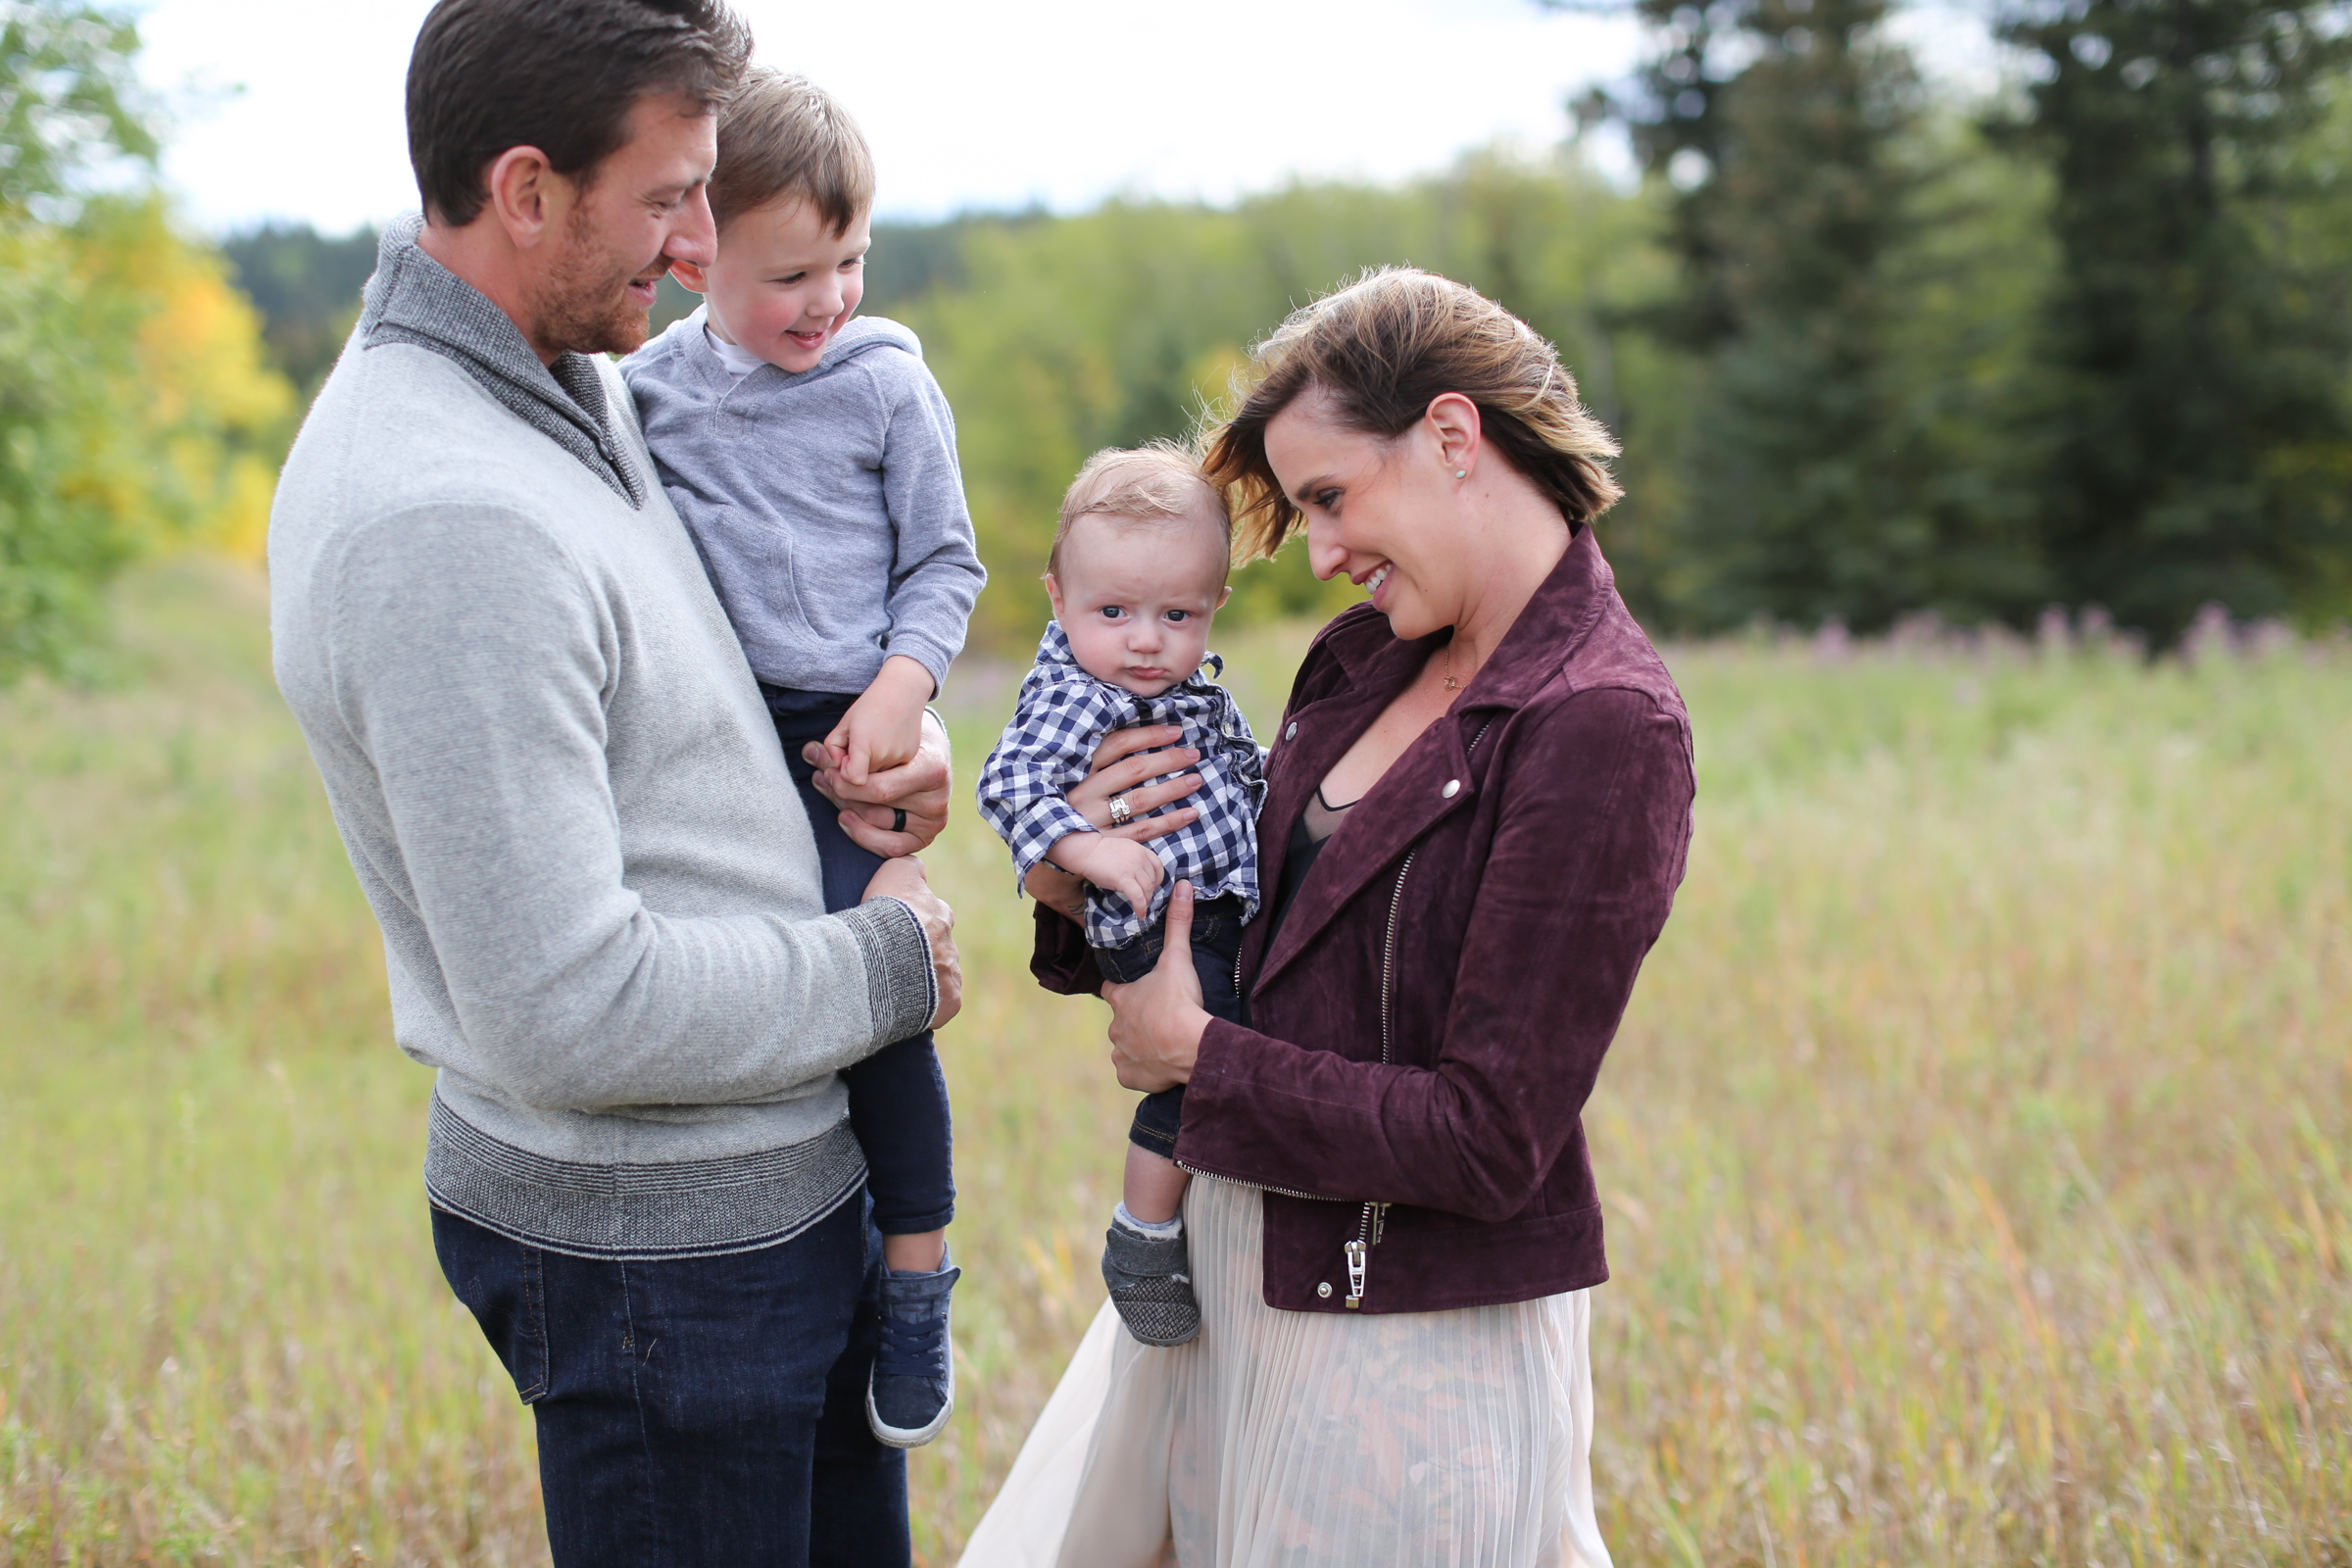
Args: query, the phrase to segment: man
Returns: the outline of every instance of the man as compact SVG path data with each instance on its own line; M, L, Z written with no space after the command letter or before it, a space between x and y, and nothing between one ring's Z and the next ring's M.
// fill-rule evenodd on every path
M674 261L710 262L713 112L742 73L750 37L719 0L441 0L419 30L408 82L409 130L425 215L389 228L354 333L290 456L277 495L270 546L276 675L316 757L353 862L384 932L397 1043L436 1072L424 1166L442 1267L535 1410L552 1552L558 1565L908 1561L904 1456L869 1437L863 1411L879 1256L837 1070L957 1010L960 983L949 913L910 858L886 862L858 907L826 916L814 844L749 668L649 459L609 354L641 342L656 281ZM909 857L943 826L949 786L945 737L930 720L921 756L859 792L820 774L854 838L886 856Z

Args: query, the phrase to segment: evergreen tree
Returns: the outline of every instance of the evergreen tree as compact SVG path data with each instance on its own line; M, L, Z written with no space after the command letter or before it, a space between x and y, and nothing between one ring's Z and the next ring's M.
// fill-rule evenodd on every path
M1834 617L1869 629L1911 608L1934 607L1966 618L1998 609L2022 573L2014 555L1975 538L1977 515L1936 502L1942 461L1916 409L1921 367L1902 363L1892 349L1909 304L1904 261L1927 179L1918 160L1921 91L1908 57L1884 37L1885 0L1719 0L1703 9L1672 0L1640 0L1660 44L1626 114L1642 163L1673 187L1668 237L1683 266L1683 288L1646 322L1700 362L1685 458L1693 482L1673 533L1684 564L1684 617L1708 627L1760 615L1809 625Z
M2314 115L2319 81L2345 57L2337 7L2290 0L2076 0L2070 7L2012 15L2001 33L2038 58L2029 121L2012 128L2018 141L2046 155L2056 187L2051 215L2060 267L2041 318L2037 373L2021 437L2054 591L2071 603L2096 603L2169 643L2209 599L2242 615L2343 612L2314 592L2332 582L2340 594L2351 550L2341 481L2352 444L2343 398L2348 331L2335 271L2305 266L2278 243L2296 199L2294 148Z

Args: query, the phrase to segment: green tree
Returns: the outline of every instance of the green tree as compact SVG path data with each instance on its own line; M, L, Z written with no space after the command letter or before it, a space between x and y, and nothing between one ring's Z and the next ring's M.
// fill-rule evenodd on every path
M1967 358L1982 351L1965 333L1923 332L1919 312L1953 266L2000 261L1958 254L1930 224L1967 149L1939 136L1910 58L1886 37L1886 0L1639 0L1656 44L1621 113L1644 169L1669 190L1664 237L1680 263L1680 288L1636 318L1690 361L1690 413L1679 431L1688 486L1663 528L1669 605L1679 621L1708 628L1761 616L1810 625L1835 617L1860 628L1882 627L1905 610L1933 608L1965 619L2012 610L2033 592L2032 555L1954 480L1948 361L1922 361L1922 349Z
M2300 148L2316 127L2329 76L2346 58L2340 6L2283 0L2077 0L2071 7L2012 14L2001 35L2036 56L2040 78L2030 90L2031 116L2008 133L2046 160L2055 185L2050 220L2060 260L2040 319L2036 380L2020 418L2035 514L2056 594L2072 603L2103 603L2122 620L2170 642L2207 600L2245 615L2343 613L2352 553L2344 491L2352 457L2344 382L2352 326L2344 307L2341 247L2316 257L2287 243L2316 191Z
M111 11L54 0L0 0L0 682L31 669L69 670L101 625L101 589L140 552L172 539L258 555L277 460L289 431L292 391L264 362L256 315L227 282L221 258L174 229L165 200L135 176L156 149L130 85L136 31Z
M9 0L0 6L0 681L29 667L62 668L96 621L96 589L135 552L137 541L107 502L105 475L136 460L123 451L110 402L110 373L127 362L135 320L84 285L73 237L57 221L78 216L83 177L93 167L116 159L152 157L155 139L131 107L129 61L137 36L127 21L92 6L42 0Z
M1618 351L1609 327L1618 298L1657 289L1662 271L1644 200L1616 192L1573 156L1536 164L1479 155L1443 176L1393 189L1331 183L1299 184L1223 209L1155 202L1114 202L1078 217L963 220L952 257L926 253L926 291L887 307L915 328L956 411L966 486L992 580L974 623L975 644L1025 657L1048 612L1039 583L1060 495L1078 466L1096 448L1188 435L1221 399L1247 349L1295 308L1382 263L1413 263L1457 278L1495 297L1555 342L1603 416L1616 417L1655 380L1655 355ZM1329 612L1355 595L1345 583L1317 584L1298 549L1237 574L1231 616ZM1609 530L1613 559L1639 562L1638 533ZM876 270L893 235L877 234Z

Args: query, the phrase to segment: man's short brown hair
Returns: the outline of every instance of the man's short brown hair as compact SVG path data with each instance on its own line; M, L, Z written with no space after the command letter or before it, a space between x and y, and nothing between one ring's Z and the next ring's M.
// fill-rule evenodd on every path
M624 143L628 115L640 97L673 92L710 111L725 101L742 75L752 45L748 28L721 0L441 0L426 17L416 39L407 77L406 104L410 155L425 215L434 222L464 228L483 210L486 167L512 147L536 146L559 174L581 179Z
M720 116L717 161L707 191L714 220L720 228L742 214L788 202L807 202L838 236L844 234L874 202L875 174L870 150L857 124L837 101L804 76L755 67Z
M1164 439L1134 449L1104 449L1094 454L1080 469L1063 497L1047 570L1059 579L1061 548L1075 521L1086 515L1103 515L1141 521L1172 519L1200 513L1218 522L1226 550L1230 556L1232 524L1224 498L1189 451Z

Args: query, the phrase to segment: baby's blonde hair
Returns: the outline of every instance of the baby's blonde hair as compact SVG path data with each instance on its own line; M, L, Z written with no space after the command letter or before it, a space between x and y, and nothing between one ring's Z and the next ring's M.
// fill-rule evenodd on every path
M1145 521L1179 518L1199 512L1217 520L1228 559L1231 551L1232 522L1223 492L1205 476L1194 455L1172 441L1156 440L1135 449L1102 449L1092 456L1075 476L1062 501L1047 568L1058 580L1063 544L1075 522L1088 514Z

